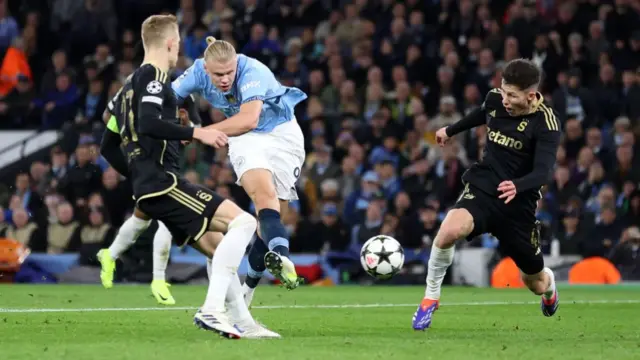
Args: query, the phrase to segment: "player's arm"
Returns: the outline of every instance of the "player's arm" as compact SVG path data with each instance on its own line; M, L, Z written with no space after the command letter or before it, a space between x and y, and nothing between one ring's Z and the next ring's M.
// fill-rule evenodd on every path
M111 116L107 123L107 127L104 132L100 146L100 153L115 170L123 176L128 176L129 171L125 156L120 149L121 139L118 129L117 122L115 116Z
M446 129L446 133L449 138L457 134L476 127L485 124L486 118L484 107L480 107L475 109L457 122L448 126Z
M156 72L149 70L142 73L137 83L139 88L134 90L138 97L137 117L138 123L138 132L143 135L162 140L192 140L194 137L194 128L178 125L166 120L162 119L162 108L166 92L164 88L164 84L156 79Z
M446 136L451 137L467 130L486 124L486 111L495 108L496 102L501 101L501 96L498 89L493 89L487 94L481 107L475 109L460 120L446 128Z
M105 109L102 116L102 119L105 124L108 124L109 120L112 115L109 111Z
M539 125L540 132L537 138L534 156L534 166L532 172L520 178L512 180L518 193L534 189L538 189L549 182L552 173L556 159L556 154L561 138L560 124L550 108L542 113L544 117Z
M110 100L108 103L106 108L103 113L103 121L105 125L109 125L112 115L116 115L115 111L115 107L118 99L122 91L122 86Z
M263 103L262 100L255 99L241 104L239 113L225 120L207 127L208 128L212 128L220 131L224 133L228 136L237 136L252 131L257 127Z
M268 90L268 84L274 75L268 70L260 70L256 68L251 68L247 73L240 77L236 86L239 90L239 94L241 99L241 104L239 113L221 122L209 126L221 131L229 136L237 136L253 130L257 127L265 98Z

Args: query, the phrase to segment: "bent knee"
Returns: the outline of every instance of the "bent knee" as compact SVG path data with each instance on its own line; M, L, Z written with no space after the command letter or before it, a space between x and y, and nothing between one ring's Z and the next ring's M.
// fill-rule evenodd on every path
M228 230L236 228L243 228L251 232L255 232L257 228L257 220L253 216L246 212L242 212L242 213L238 215L230 222L228 226Z
M206 232L201 238L198 242L199 247L201 252L206 256L210 258L214 255L217 247L221 241L224 235L219 232Z
M452 245L458 240L466 237L473 231L474 225L473 217L471 215L466 209L454 209L449 211L439 230L438 237L439 242L437 246L444 247Z
M277 203L277 195L274 185L269 185L254 187L251 192L247 192L249 196L253 201L258 208L271 207L272 203Z

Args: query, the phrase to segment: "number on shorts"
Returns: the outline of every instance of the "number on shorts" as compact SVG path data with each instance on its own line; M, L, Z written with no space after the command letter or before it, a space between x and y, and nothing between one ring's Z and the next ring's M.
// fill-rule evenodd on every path
M531 233L530 241L532 246L537 249L540 247L540 236L541 238L540 229L541 225L540 221L536 220L534 227Z
M199 191L197 195L198 197L199 198L206 202L209 202L211 199L212 201L212 195L208 193L200 191Z
M300 168L298 167L297 166L294 170L293 175L294 173L294 176L296 179L299 178L300 174Z
M457 202L459 202L464 199L471 200L475 198L475 195L471 193L468 182L466 185L465 183L465 188L456 201Z

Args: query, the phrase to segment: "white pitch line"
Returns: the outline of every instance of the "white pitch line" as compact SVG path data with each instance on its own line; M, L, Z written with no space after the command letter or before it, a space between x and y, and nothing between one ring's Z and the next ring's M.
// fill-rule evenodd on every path
M0 308L0 313L46 313L69 312L101 312L124 311L169 311L192 310L197 310L197 307L141 307L137 308L38 308L26 309L10 308ZM277 305L253 306L252 309L347 309L370 308L416 307L416 304L338 304L334 305ZM489 301L485 302L465 302L443 303L442 306L496 306L519 305L534 305L540 303L536 301L516 301L512 302L506 301ZM633 299L631 300L571 300L562 302L562 305L581 304L640 304L640 299Z

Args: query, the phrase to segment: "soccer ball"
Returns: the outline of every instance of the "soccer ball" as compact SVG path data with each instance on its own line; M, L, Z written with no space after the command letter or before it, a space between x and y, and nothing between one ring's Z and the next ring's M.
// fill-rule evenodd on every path
M361 265L368 274L378 279L388 279L392 277L400 271L404 262L404 252L402 247L399 242L390 236L382 235L378 235L367 240L362 247L360 255Z

